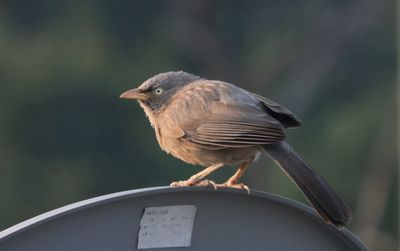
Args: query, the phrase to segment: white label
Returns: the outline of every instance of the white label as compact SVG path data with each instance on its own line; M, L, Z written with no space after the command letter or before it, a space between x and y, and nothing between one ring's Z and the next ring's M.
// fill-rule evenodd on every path
M140 223L140 228L138 238L138 249L156 248L179 247L190 247L193 227L196 213L196 207L192 205L179 205L175 206L155 207L146 207Z

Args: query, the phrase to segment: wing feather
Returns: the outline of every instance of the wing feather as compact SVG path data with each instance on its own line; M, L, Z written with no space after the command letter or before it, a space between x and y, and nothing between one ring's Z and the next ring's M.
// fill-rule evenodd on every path
M185 132L181 140L185 140L204 148L214 150L229 148L251 147L251 146L274 143L285 139L284 127L280 121L267 112L263 104L252 94L240 88L222 82L208 81L200 81L187 86L180 91L173 100L165 112L167 118L166 122L172 126L177 126Z
M267 114L254 109L223 105L224 104L218 104L212 111L212 113L205 121L195 128L191 141L200 145L208 145L224 147L228 148L233 147L250 147L256 145L270 144L284 139L285 137L283 127L278 121Z

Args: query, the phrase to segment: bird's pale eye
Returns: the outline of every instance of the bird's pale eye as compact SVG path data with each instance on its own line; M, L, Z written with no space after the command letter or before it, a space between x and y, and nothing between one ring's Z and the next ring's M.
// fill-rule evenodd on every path
M164 91L163 89L159 87L160 88L156 88L153 92L157 95L161 95Z

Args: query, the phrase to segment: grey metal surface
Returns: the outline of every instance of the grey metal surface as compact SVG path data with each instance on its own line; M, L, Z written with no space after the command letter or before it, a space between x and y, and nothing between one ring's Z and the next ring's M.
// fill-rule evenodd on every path
M250 196L245 192L228 189L215 191L207 188L180 188L156 187L116 193L94 198L68 205L33 218L0 232L0 251L78 251L91 250L100 251L111 250L126 251L137 250L137 241L140 221L145 207L176 205L194 205L198 208L195 220L191 247L185 248L145 249L149 250L262 250L322 250L326 251L335 250L368 250L352 233L345 229L339 230L322 222L310 208L300 204L284 198L265 193L253 191Z

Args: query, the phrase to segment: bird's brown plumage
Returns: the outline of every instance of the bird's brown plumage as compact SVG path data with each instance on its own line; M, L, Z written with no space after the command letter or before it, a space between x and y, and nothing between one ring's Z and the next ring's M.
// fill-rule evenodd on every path
M170 72L157 75L149 79L137 88L123 93L120 97L138 99L156 132L157 139L162 149L185 162L209 167L178 185L191 185L202 184L202 178L224 165L241 164L238 172L223 185L230 187L247 187L236 182L255 158L263 152L271 156L277 163L289 176L301 190L309 201L326 221L338 226L345 225L351 217L351 213L333 190L285 141L285 128L299 126L300 122L294 114L284 107L271 100L228 83L219 81L202 79L197 76L183 72Z

